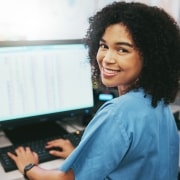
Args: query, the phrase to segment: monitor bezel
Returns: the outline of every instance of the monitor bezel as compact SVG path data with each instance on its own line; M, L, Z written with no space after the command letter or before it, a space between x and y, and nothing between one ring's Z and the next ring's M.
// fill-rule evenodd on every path
M56 39L52 40L27 40L11 41L0 41L0 48L5 47L27 46L49 45L67 44L84 44L83 41L83 39Z
M51 113L35 115L35 116L22 117L14 118L15 119L2 120L0 123L0 127L3 129L9 129L24 126L43 122L58 121L64 118L70 117L83 116L92 113L94 105L94 96L93 98L93 106L89 106L89 107L72 110L63 111ZM83 39L61 39L59 40L33 40L13 41L0 41L0 48L6 47L10 47L29 46L48 45L68 44L84 44L83 41ZM92 94L94 95L93 92L93 88L92 90Z

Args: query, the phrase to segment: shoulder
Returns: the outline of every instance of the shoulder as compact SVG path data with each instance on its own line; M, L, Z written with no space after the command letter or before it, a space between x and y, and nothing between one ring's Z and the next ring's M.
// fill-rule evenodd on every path
M113 99L107 102L103 105L101 107L98 112L103 111L110 111L116 113L120 111L118 110L122 111L126 113L127 111L129 112L143 108L152 108L151 103L151 96L145 96L144 91L141 89L135 91L131 91L123 95Z
M115 129L124 129L130 122L134 121L139 118L142 114L143 111L144 113L145 105L147 109L151 108L150 101L151 101L147 96L145 99L143 91L132 91L124 95L113 99L103 104L100 108L96 113L93 118L90 122L88 128L91 127L91 129L99 129L99 127L103 127L109 129L110 126L112 131L112 128L114 133Z
M92 121L92 123L96 125L96 123L99 124L100 122L104 125L113 127L112 126L121 128L126 129L127 132L130 127L131 130L135 128L136 127L137 129L137 123L139 124L138 128L144 129L151 122L152 125L156 126L157 122L157 114L160 114L161 110L165 107L162 103L158 104L157 108L152 107L151 102L151 96L145 96L144 91L140 89L140 90L136 91L132 91L126 94L109 101L104 104L98 111L94 117Z

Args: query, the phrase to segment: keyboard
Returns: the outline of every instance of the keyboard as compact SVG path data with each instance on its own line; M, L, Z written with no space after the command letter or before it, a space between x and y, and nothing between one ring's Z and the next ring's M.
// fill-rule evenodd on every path
M5 172L10 172L8 171L16 170L17 168L14 162L7 156L7 152L11 152L14 153L14 150L19 146L29 147L39 155L39 163L41 163L57 159L60 157L56 157L49 154L49 150L45 149L45 145L46 145L48 141L60 138L69 139L74 146L75 147L78 145L81 139L83 132L84 131L77 131L73 133L68 133L63 135L63 137L61 136L57 136L49 138L42 139L35 141L24 143L25 144L7 146L7 147L0 148L0 159L3 169L4 167Z

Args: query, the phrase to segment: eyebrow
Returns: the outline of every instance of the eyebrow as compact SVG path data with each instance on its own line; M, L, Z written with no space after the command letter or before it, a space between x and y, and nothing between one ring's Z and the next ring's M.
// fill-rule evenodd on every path
M115 45L124 45L129 47L134 48L133 44L126 42L116 42ZM100 39L100 41L104 42L105 43L107 42L103 39Z

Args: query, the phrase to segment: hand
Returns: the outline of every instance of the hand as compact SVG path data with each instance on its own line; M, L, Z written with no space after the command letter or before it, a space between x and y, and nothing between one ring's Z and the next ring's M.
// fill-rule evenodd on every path
M12 154L13 153L8 152L8 156L14 161L21 173L24 173L24 167L29 164L31 163L38 164L39 160L37 153L31 151L29 147L23 148L25 147L18 147L15 151L16 155Z
M56 150L51 150L48 152L52 155L59 157L64 158L64 159L68 157L70 154L75 148L69 140L61 139L56 139L58 140L49 141L46 146L45 148L49 149L50 148L58 148L62 149L60 151Z

